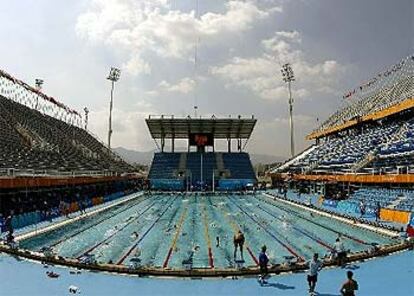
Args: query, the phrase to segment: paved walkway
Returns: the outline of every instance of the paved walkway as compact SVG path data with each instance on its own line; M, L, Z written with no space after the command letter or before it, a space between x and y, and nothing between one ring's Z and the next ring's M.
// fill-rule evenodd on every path
M73 284L81 289L81 295L97 295L101 296L112 295L116 296L129 295L217 295L307 295L307 286L304 273L272 277L267 286L261 287L254 278L237 280L225 279L215 279L191 280L142 278L107 274L83 271L79 274L70 274L69 269L53 267L45 268L40 264L14 258L0 253L0 295L32 295L73 295L68 293L68 287ZM410 251L350 266L355 274L355 278L359 282L360 290L357 295L372 296L392 295L397 296L414 295L414 253ZM319 296L331 296L338 295L339 287L344 280L346 269L327 269L320 273L317 289ZM49 279L45 273L51 270L60 274L58 279Z

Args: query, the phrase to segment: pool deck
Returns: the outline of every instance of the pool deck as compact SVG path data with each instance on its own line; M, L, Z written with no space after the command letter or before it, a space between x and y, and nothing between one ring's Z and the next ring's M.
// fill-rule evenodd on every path
M134 294L145 295L192 295L196 293L202 295L307 295L306 273L302 272L282 274L271 278L268 285L260 286L255 277L240 277L236 280L229 278L182 278L144 277L109 274L104 272L81 270L79 274L73 273L74 269L69 267L51 266L45 268L42 264L0 253L0 295L74 295L69 293L68 286L73 285L79 287L82 295L130 295ZM360 286L359 295L414 295L414 282L412 281L414 273L414 252L410 251L398 252L390 256L367 259L364 263L358 262L350 263L348 269L352 269ZM322 295L329 296L338 295L339 286L344 282L346 269L334 268L326 268L320 273L317 291ZM54 279L46 277L46 271L53 271L60 274L60 278Z
M260 286L255 278L223 279L179 279L143 278L85 271L78 274L71 274L69 268L55 267L44 268L41 264L15 258L4 254L0 254L0 275L1 283L0 294L9 296L32 295L73 295L68 292L68 288L71 284L80 288L80 295L98 295L105 296L114 295L118 296L127 295L216 295L307 295L307 284L305 280L306 273L291 274L275 276L270 279L268 285ZM352 269L359 284L360 290L357 295L377 296L388 295L399 296L414 295L414 255L413 251L406 251L395 255L379 258L362 263L351 264L348 268L342 269L335 268L322 270L320 274L317 289L319 296L339 296L339 288L345 279L345 273L348 269ZM56 279L46 277L46 271L53 271L59 273L60 277Z

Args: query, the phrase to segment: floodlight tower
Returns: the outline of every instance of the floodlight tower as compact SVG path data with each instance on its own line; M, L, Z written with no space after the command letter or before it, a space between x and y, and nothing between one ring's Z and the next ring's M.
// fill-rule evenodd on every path
M38 91L40 91L42 88L42 84L43 86L44 80L42 79L35 79L35 86ZM36 100L35 110L37 110L38 109L39 99L37 95Z
M111 81L111 91L109 119L108 141L108 147L110 150L111 146L111 136L113 131L112 130L112 119L113 99L113 95L115 82L119 80L120 76L120 69L112 67L111 68L108 78L107 76L107 79Z
M85 119L85 130L87 130L88 124L88 117L89 111L87 107L84 107Z
M294 74L294 73L290 64L286 62L282 67L281 71L283 79L284 82L288 84L289 98L288 102L289 104L289 118L290 134L291 154L292 158L295 154L294 143L294 134L293 113L293 100L291 90L291 82L295 81Z
M44 82L44 80L42 79L35 79L35 85L37 90L40 90L41 89Z

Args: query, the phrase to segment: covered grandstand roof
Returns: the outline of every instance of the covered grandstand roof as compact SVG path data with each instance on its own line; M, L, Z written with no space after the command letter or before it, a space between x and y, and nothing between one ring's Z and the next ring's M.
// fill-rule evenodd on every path
M250 138L252 132L257 121L253 116L250 118L241 118L240 116L235 118L193 118L189 117L181 118L175 118L171 116L160 115L162 116L150 116L146 120L151 136L155 139L164 138L187 139L190 134L213 134L215 139L220 139L235 138L246 139Z

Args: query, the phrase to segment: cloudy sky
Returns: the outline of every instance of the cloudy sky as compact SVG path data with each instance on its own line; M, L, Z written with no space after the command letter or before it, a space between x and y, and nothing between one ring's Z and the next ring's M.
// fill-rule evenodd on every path
M90 109L90 129L102 139L106 139L110 84L105 78L111 66L122 68L121 80L116 85L115 96L113 145L144 151L155 149L143 120L150 114L174 114L179 117L193 114L193 105L196 100L202 116L255 115L259 121L248 147L250 152L282 156L289 156L287 109L287 90L280 77L280 64L288 62L292 63L296 78L293 88L297 151L309 144L303 138L321 121L343 104L342 94L385 68L414 52L414 5L412 0L290 0L197 0L28 0L10 1L0 0L0 13L1 25L0 68L29 83L38 77L45 80L44 91L79 111L86 106ZM194 66L195 43L197 47L197 67Z

